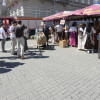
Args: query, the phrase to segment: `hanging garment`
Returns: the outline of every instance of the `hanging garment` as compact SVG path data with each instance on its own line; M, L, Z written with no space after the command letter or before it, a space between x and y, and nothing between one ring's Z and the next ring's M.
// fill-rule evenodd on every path
M84 33L84 29L83 28L79 28L78 35L78 49L83 49L84 51L85 47L84 48L86 40L86 35Z

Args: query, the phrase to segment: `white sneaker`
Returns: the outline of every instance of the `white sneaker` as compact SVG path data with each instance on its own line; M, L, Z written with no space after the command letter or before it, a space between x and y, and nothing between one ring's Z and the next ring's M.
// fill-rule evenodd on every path
M94 53L93 49L91 52L92 53Z
M90 54L90 51L88 49L87 53Z

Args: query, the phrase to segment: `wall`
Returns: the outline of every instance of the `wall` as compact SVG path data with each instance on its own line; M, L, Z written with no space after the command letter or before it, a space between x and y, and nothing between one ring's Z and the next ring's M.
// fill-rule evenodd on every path
M19 16L32 17L45 17L51 15L55 13L55 11L56 9L56 12L60 12L65 10L66 8L66 6L61 5L63 4L58 3L57 2L55 6L57 7L54 7L53 3L51 1L47 1L43 2L40 0L19 0L18 3L14 4L15 5L11 7L10 10L10 16L15 16L15 15ZM21 14L17 14L20 10L21 12ZM21 9L22 7L22 11Z
M68 4L57 3L56 1L55 5L54 7L54 3L50 0L18 0L18 3L14 4L15 5L11 7L10 14L12 16L16 16L14 15L18 16L33 17L43 17L41 18L48 16L49 16L56 13L67 10L68 11L73 11L83 8L90 5L87 4L87 0L85 0L85 4L82 4L80 0L78 1L80 2L75 3L75 1L73 0L68 3ZM93 0L90 1L93 2Z
M0 17L5 17L9 14L8 7L6 6L7 7L3 6L2 5L3 0L0 0Z
M15 2L17 3L13 5L10 9L10 16L24 16L24 12L23 1L21 0L17 1L19 2Z
M0 16L1 14L1 10L2 0L0 0Z
M55 13L55 9L56 9L57 12L58 9L59 12L65 10L66 6L65 8L62 4L58 4L57 2L56 6L55 4L56 8L54 7L53 3L50 1L49 0L47 1L42 2L41 0L26 0L28 1L24 1L24 6L25 16L29 16L40 17L45 17L51 15ZM40 14L39 15L37 14L39 10Z

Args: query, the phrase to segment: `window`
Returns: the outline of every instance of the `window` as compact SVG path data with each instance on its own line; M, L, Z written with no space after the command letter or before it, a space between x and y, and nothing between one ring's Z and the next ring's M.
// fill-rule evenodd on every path
M19 9L16 10L17 16L19 16Z
M91 3L91 1L89 0L87 0L87 4L90 5Z
M51 11L46 11L46 16L50 16L51 15Z
M60 12L61 11L56 10L56 14Z
M35 8L33 12L34 17L38 17L39 19L40 15L40 9L39 8Z
M12 2L12 0L9 0L9 2Z
M10 16L13 16L13 14L11 10L10 12Z
M78 2L78 0L75 0L73 1Z
M19 10L19 16L21 16L21 10Z
M13 16L16 16L16 12L14 10L13 12Z
M94 3L100 2L100 0L93 0Z
M21 16L24 16L24 9L22 5L21 10Z
M81 0L81 3L85 4L85 0Z

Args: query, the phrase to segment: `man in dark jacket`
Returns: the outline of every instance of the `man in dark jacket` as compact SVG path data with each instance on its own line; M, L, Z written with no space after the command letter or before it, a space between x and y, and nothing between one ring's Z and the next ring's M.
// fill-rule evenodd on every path
M19 46L17 47L18 50L17 51L18 58L25 59L25 57L24 57L24 44L25 44L24 37L23 36L24 36L24 29L26 28L23 26L21 21L18 21L18 25L15 28L16 39L17 39L17 46ZM21 48L21 50L20 49ZM21 46L21 47L20 46ZM21 51L21 52L20 52Z
M48 45L49 35L49 29L45 23L44 26L43 31L46 37L47 41L47 45Z

